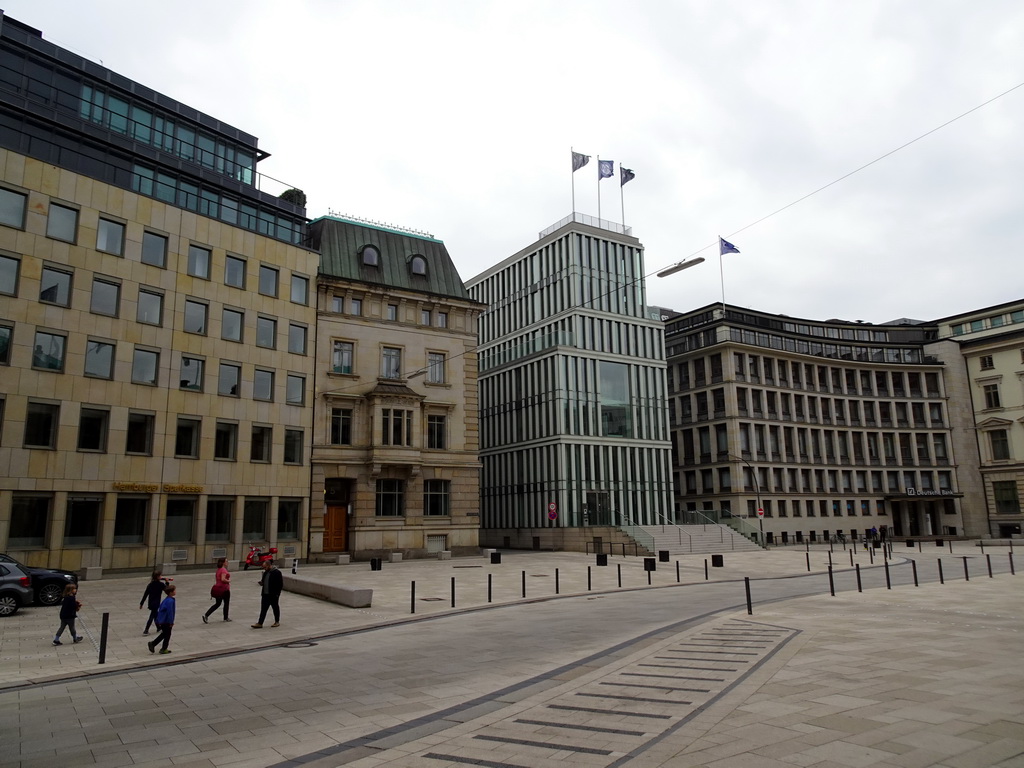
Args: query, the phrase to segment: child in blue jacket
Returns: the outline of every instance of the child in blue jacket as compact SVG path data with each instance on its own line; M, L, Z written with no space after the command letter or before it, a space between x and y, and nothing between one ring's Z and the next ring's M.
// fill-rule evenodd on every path
M75 623L80 604L76 599L77 585L69 584L65 586L63 599L61 605L59 617L61 621L60 627L54 637L53 645L58 646L62 645L60 638L66 628L68 628L74 643L81 642L84 638L76 633Z
M150 652L154 654L156 645L162 643L161 654L169 654L168 646L175 619L175 602L176 586L170 583L165 589L166 594L157 611L156 622L159 633L153 641L147 643Z

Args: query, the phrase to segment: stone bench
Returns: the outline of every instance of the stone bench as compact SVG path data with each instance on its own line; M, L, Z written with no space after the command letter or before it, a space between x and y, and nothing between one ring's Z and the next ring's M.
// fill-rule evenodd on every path
M352 608L365 608L371 606L373 590L368 588L356 588L339 585L282 572L285 590Z

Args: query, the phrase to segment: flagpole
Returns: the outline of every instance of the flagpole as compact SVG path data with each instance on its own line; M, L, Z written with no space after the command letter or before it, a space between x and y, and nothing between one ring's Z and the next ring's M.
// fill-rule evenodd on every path
M624 202L624 183L620 183L620 200L623 232L625 232L625 225ZM620 163L620 176L622 167Z
M601 187L600 183L602 179L601 174L601 164L600 157L598 154L597 158L598 180L598 215L599 225L600 227L601 211L601 193L600 191Z
M724 274L722 249L720 244L719 250L720 269L721 289L722 299L723 309L725 304Z
M572 220L575 221L575 187L574 183L575 173L575 165L573 165L573 169L571 174L572 184ZM575 153L573 148L571 146L571 156L575 158Z

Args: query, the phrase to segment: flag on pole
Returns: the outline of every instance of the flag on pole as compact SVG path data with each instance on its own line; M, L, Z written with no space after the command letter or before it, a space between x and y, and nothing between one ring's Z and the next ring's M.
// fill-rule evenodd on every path
M574 172L585 166L590 161L590 156L572 151L572 171Z
M604 160L598 160L599 176L599 180L614 176L614 161Z
M723 255L727 253L740 253L739 249L731 243L719 237L720 251L720 255Z
M620 165L620 186L624 186L628 182L635 178L635 173L630 169L628 169Z

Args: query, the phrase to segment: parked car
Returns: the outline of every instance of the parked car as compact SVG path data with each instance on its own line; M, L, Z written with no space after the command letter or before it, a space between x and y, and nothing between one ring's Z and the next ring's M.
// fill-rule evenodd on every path
M9 555L0 553L0 564L13 564L31 577L34 600L41 605L51 606L60 604L62 600L65 586L72 583L78 584L78 575L71 571L28 566L23 564Z
M31 604L34 597L31 577L16 564L3 561L0 565L0 617L12 616L21 606Z

